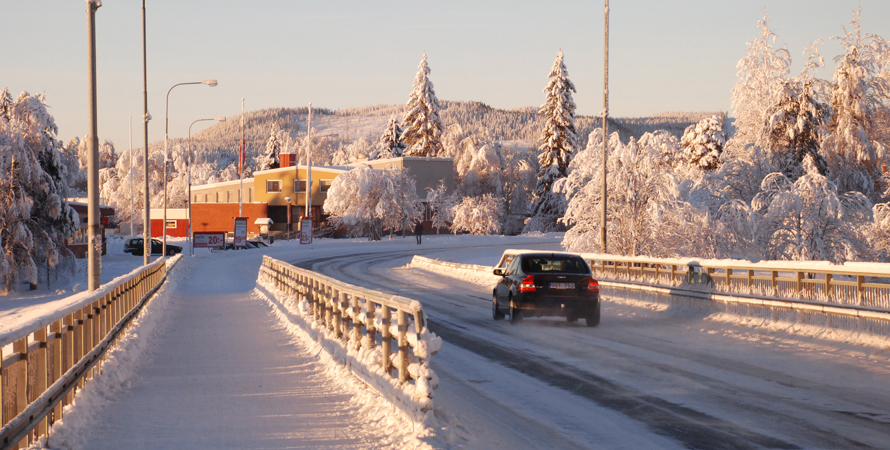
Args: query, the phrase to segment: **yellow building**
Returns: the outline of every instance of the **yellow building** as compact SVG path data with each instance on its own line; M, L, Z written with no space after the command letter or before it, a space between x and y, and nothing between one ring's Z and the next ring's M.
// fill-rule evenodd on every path
M282 154L280 159L285 167L254 172L253 177L244 179L242 189L242 182L237 180L192 187L192 204L209 203L219 203L230 204L239 202L239 192L243 197L243 203L267 205L266 212L273 223L270 228L273 232L286 232L288 221L288 204L291 208L291 223L297 223L300 216L306 215L307 191L309 177L307 167L303 165L288 166L290 162L296 159L293 154ZM360 165L366 165L374 169L384 169L390 167L402 168L414 179L418 197L425 201L428 190L436 188L443 181L450 192L454 190L455 176L452 158L401 157L397 158L358 162L343 166L311 166L311 190L309 194L312 216L321 222L326 220L322 207L327 196L327 192L336 177ZM261 218L249 217L249 224ZM424 220L429 220L428 213Z

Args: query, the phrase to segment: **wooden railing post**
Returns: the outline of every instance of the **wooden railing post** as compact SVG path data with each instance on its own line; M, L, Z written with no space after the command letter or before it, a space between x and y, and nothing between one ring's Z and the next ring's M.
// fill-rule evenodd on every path
M826 299L831 299L832 297L832 283L833 275L830 273L825 273L825 291Z
M799 296L802 291L803 289L803 277L804 273L797 270L796 275L796 291Z
M402 309L398 309L398 357L399 363L398 367L399 377L399 382L403 383L407 382L409 378L408 367L408 347L407 330L408 326L407 313Z
M360 315L359 297L353 294L352 299L352 317L357 318L352 321L352 337L353 343L355 350L360 350L362 345L361 338L361 322L357 319Z
M382 328L381 332L382 338L382 356L385 372L390 375L392 368L391 354L392 348L391 321L391 310L389 306L384 305L382 313Z
M28 403L34 402L41 395L46 391L48 367L47 360L47 349L48 339L46 327L42 327L34 332L34 340L38 347L35 352L34 382L28 399ZM47 419L43 418L36 427L37 436L45 435L47 431Z
M728 291L731 288L732 284L732 269L730 268L726 268L726 283Z
M342 339L342 315L341 306L343 301L342 298L343 297L342 290L338 289L334 292L333 299L332 311L333 319L333 324L335 335L338 339Z
M778 281L778 271L774 270L772 271L771 272L771 286L773 290L773 295L778 295L779 290Z
M65 329L62 318L52 324L50 330L55 339L55 344L53 345L52 360L52 366L50 382L50 386L60 379L62 374L66 371L63 370L63 355L65 351L65 341L64 339ZM56 404L53 410L51 423L53 423L61 418L62 402Z
M13 407L11 417L5 419L7 422L18 415L27 407L28 401L27 397L28 363L28 337L27 336L18 340L13 343L13 354L17 354L17 361L13 363L7 372L10 379L8 382L11 387L11 393L12 398L10 404Z
M862 275L857 275L857 287L856 285L857 292L856 297L857 295L857 304L861 306L864 304L864 287L865 277Z
M370 350L374 348L376 344L375 310L375 306L373 302L366 298L366 308L367 310L365 326L366 332L366 339L365 348Z

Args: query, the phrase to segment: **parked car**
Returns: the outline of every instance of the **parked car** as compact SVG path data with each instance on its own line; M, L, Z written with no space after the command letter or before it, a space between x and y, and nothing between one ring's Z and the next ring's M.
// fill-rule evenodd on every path
M139 256L144 256L144 242L143 238L131 238L124 242L124 252ZM152 239L151 244L151 254L162 254L163 250L163 243L156 239ZM167 243L166 255L170 256L182 252L182 247Z
M493 290L492 316L494 320L500 320L509 315L511 323L515 323L523 317L558 316L565 317L570 323L584 318L588 327L597 326L600 322L599 286L588 265L580 256L564 253L522 253L515 256L505 267L494 269L494 274L502 277Z

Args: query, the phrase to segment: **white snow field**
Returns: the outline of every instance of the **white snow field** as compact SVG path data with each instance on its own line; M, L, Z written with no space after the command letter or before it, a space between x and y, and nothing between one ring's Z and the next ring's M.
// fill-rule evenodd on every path
M553 318L526 319L516 325L491 320L491 287L484 276L472 277L458 269L410 265L414 255L467 264L494 265L505 248L560 250L561 234L515 237L425 236L423 246L397 236L393 241L318 240L310 246L277 241L271 249L202 253L184 260L106 362L101 376L82 390L44 448L452 448L469 449L528 448L819 448L886 447L890 439L890 354L881 340L822 340L797 333L796 329L719 314L699 304L676 302L641 293L606 292L601 326L594 328ZM263 253L352 283L422 301L432 330L445 341L431 364L440 382L434 398L433 420L426 427L412 422L340 366L320 356L319 349L257 289L256 281Z

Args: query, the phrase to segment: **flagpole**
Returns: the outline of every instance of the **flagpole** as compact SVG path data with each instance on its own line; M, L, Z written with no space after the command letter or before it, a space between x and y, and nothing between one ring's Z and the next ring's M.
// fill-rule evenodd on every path
M242 98L241 113L240 132L241 130L241 142L239 156L239 177L240 181L239 198L239 217L243 217L243 192L244 150L244 98Z

